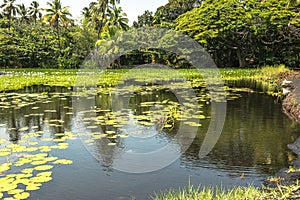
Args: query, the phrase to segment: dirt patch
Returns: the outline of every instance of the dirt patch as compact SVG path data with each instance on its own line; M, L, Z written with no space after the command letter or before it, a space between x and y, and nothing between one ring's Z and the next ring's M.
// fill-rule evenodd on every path
M284 80L292 81L294 89L285 97L284 98L282 104L283 112L288 116L293 119L297 120L298 123L300 123L300 72L298 71L293 71L289 72L286 72L281 74L278 83L278 85L281 85Z

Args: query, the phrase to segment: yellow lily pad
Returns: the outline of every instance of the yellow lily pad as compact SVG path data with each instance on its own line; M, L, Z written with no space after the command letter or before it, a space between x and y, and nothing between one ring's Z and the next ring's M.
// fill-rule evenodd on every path
M34 168L26 168L20 171L23 173L32 173L34 170Z
M29 127L22 127L24 128L20 128L19 131L25 131L29 130Z
M22 189L14 189L7 192L9 194L15 194L24 192L24 190Z
M65 159L58 159L60 160L55 160L57 161L53 162L53 164L57 164L68 165L73 163L73 161Z
M11 152L0 152L0 157L11 155Z
M42 161L34 161L29 164L36 165L42 165L47 163L48 162L44 160Z
M30 193L26 192L21 192L23 193L16 194L15 193L14 198L19 199L26 199L30 197Z
M40 187L38 185L34 184L26 186L26 191L35 191L40 189Z
M5 164L1 164L0 167L0 173L2 173L2 172L10 170L10 166L11 168L12 163L3 163Z
M35 175L38 176L44 176L49 177L53 174L52 173L51 171L46 171L48 172L41 172Z
M0 139L0 144L3 144L7 142L7 140L5 139Z
M34 177L30 179L32 182L37 183L43 183L51 181L53 179L51 177L43 176L37 176L39 177Z
M34 168L35 170L39 171L43 171L48 170L53 168L53 166L49 165L41 165L43 166L38 166Z

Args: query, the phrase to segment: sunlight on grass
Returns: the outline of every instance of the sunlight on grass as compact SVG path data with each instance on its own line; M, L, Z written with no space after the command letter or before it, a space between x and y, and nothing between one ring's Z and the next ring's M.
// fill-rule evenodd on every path
M188 186L188 187L179 191L171 190L158 194L151 199L156 200L253 200L267 200L282 199L286 199L295 198L294 193L300 189L298 181L295 185L285 186L279 186L279 185L275 188L265 188L264 190L256 188L252 186L246 187L238 187L227 191L224 189L215 188L217 189L209 188L200 189L200 187L196 188L192 186Z

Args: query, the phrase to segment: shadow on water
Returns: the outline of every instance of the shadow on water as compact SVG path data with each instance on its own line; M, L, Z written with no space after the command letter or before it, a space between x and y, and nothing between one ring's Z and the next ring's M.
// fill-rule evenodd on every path
M46 184L42 189L31 194L33 199L126 199L133 197L140 199L144 199L162 190L187 186L190 179L191 184L206 186L220 186L231 187L252 184L259 186L266 177L273 175L281 169L288 166L293 154L288 150L287 145L294 142L300 134L300 128L298 124L288 119L281 111L281 106L271 97L263 94L240 92L241 97L228 102L226 121L222 134L216 145L210 154L201 160L197 157L210 121L209 117L211 110L210 103L201 99L196 103L201 105L201 115L206 116L199 120L202 126L198 128L197 136L186 152L182 154L178 160L169 166L158 171L142 174L131 174L114 170L115 159L124 152L144 153L156 150L173 141L182 121L175 120L172 126L163 127L157 124L149 125L155 112L166 107L162 102L178 102L177 98L171 91L161 89L136 92L130 95L128 108L119 112L110 112L113 108L111 94L91 94L77 95L72 92L72 88L52 87L30 87L16 93L7 93L1 96L0 112L0 124L5 124L0 130L0 137L9 139L12 143L17 143L24 135L34 132L40 132L39 138L48 137L57 137L56 133L71 132L75 134L85 133L83 137L69 141L70 148L56 153L74 161L73 165L53 169L53 181ZM182 145L179 141L175 141L178 145L179 152ZM25 131L19 131L24 127L30 127ZM204 95L199 92L198 96ZM119 136L127 136L123 138Z

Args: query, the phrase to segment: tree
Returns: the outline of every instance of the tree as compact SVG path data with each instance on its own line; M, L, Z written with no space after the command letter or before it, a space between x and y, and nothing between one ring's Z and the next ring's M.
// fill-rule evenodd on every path
M114 26L118 29L121 30L125 30L125 31L129 29L128 23L129 21L127 17L126 13L124 13L121 7L112 6L108 11L107 16L106 24L109 26Z
M24 4L19 4L21 5L16 5L18 6L17 13L19 14L19 18L21 23L28 22L29 22L29 15L28 10L25 6Z
M120 0L99 0L96 2L92 2L90 5L90 7L92 15L92 20L97 23L97 28L96 28L98 32L98 39L100 39L100 34L104 25L104 23L108 9L109 9L109 4L110 4L115 7L116 3L120 3Z
M39 18L40 20L42 16L41 10L43 9L39 8L39 3L37 1L33 1L30 5L29 9L28 10L29 14L33 19L36 24L36 22Z
M176 30L187 34L192 37L207 49L207 50L213 57L218 66L227 67L237 66L241 67L257 65L264 65L285 64L288 66L299 66L299 50L299 13L294 6L288 5L287 1L281 0L270 0L266 1L248 0L244 1L234 0L213 0L211 1L204 1L199 8L196 8L178 17Z
M0 7L2 9L3 13L3 15L7 17L9 21L8 27L8 31L10 32L11 24L13 17L15 17L17 13L18 8L15 4L15 1L17 0L4 0L4 2Z
M146 10L143 15L138 16L138 21L136 22L134 22L134 26L137 28L145 26L150 26L154 25L154 19L153 12L152 12L148 10Z
M59 0L52 0L51 2L47 2L47 5L50 7L45 9L46 13L43 18L44 18L44 22L49 22L49 24L56 28L57 35L57 39L59 47L60 47L60 35L59 30L60 26L66 27L73 21L68 17L71 17L72 16L70 12L69 11L69 7L62 7L61 1Z

